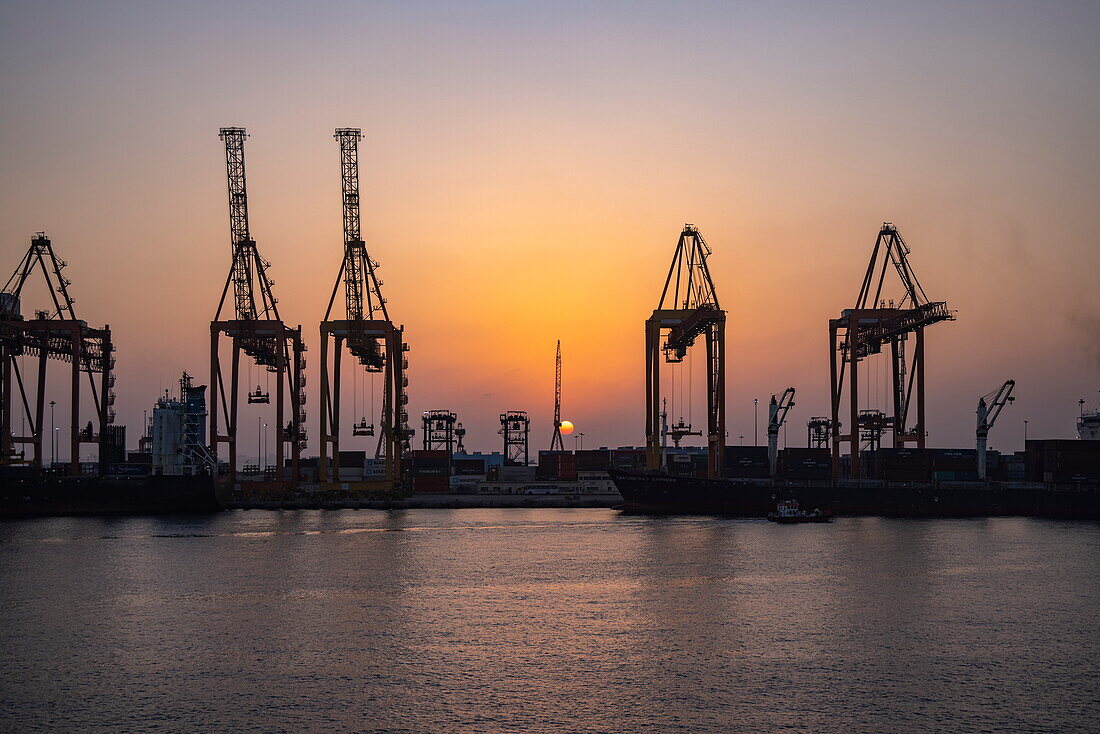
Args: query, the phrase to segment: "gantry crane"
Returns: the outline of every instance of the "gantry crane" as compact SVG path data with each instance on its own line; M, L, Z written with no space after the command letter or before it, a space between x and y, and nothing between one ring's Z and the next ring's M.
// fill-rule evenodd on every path
M403 469L403 457L410 447L411 432L408 427L406 377L408 345L403 341L404 327L395 325L390 317L380 289L383 283L376 274L380 264L370 257L361 236L358 154L358 143L363 137L358 128L338 128L333 135L339 144L342 187L344 250L340 268L320 329L321 351L320 482L340 482L341 357L345 348L366 373L383 373L383 389L380 425L375 456L386 460L386 479L392 486L401 480ZM335 319L334 306L342 284L345 294L343 319ZM373 431L364 422L355 428L359 435L370 435ZM330 340L332 344L331 364L328 356Z
M725 351L724 347L725 311L721 310L706 261L711 252L696 227L687 223L679 237L658 306L646 322L646 411L647 467L651 470L658 470L662 465L660 367L662 359L667 363L681 363L698 336L705 336L707 371L706 389L707 397L708 477L721 476L725 436Z
M530 420L526 411L508 411L499 415L501 427L498 433L503 436L504 446L504 466L527 466L529 461L529 444Z
M299 476L300 454L305 445L305 348L300 327L288 327L280 317L273 291L274 282L266 273L271 264L262 258L250 233L245 168L244 144L247 134L245 128L230 127L220 129L220 138L224 140L229 200L232 263L211 328L211 403L209 413L209 440L212 459L217 462L219 444L228 444L228 477L231 484L237 480L238 416L241 352L277 377L275 406L276 486L287 484L284 466L284 446L289 443L291 455L290 485L296 484ZM230 338L232 351L228 389L222 371L219 338L224 334ZM223 319L222 314L231 288L234 307L231 317ZM251 396L250 402L269 402L269 398L262 394ZM290 420L284 424L288 391ZM219 430L219 417L225 421L224 433Z
M843 310L840 317L829 321L830 337L831 423L834 478L839 477L841 443L848 442L851 457L850 470L852 478L859 478L860 416L857 371L859 362L869 356L880 353L883 346L890 345L892 413L888 420L896 449L912 442L924 449L926 436L924 365L925 361L924 329L932 324L956 318L945 302L929 300L908 262L910 250L893 224L885 222L880 229L854 308ZM884 302L882 298L886 273L892 264L897 273L904 291L899 302ZM846 378L850 411L847 434L841 434L841 405ZM915 346L911 365L906 360L905 345L910 333L914 336ZM910 426L910 407L916 401L916 422Z
M1015 380L1007 380L998 390L980 397L977 406L976 452L977 456L977 471L979 480L986 480L987 437L1001 411L1006 404L1014 401L1012 394L1015 384Z
M807 447L811 448L824 449L828 448L831 437L831 430L832 422L830 418L822 416L814 416L807 423Z
M769 422L767 427L768 439L768 455L770 476L776 476L778 455L778 437L790 408L794 406L795 389L789 386L778 399L773 393L769 405Z
M556 347L555 370L555 385L554 420L553 422L554 430L550 447L550 451L564 451L561 429L560 409L561 405L561 345L559 339Z
M434 450L440 450L446 452L449 461L455 449L456 429L458 425L457 414L447 410L432 410L423 412L422 419L422 446L425 451Z
M61 274L67 263L57 257L50 241L42 231L32 237L30 246L0 293L0 465L28 463L43 468L45 428L44 413L47 384L47 360L52 358L71 364L70 474L80 474L79 454L81 443L96 443L99 447L99 472L105 472L111 442L121 434L110 429L114 419L114 349L109 325L99 330L76 317L73 299L67 290L71 282ZM41 272L52 301L52 308L36 311L34 319L24 319L19 305L23 289L35 269ZM87 375L98 425L94 429L80 428L81 372ZM38 357L34 410L32 411L18 360L22 356ZM27 435L14 436L13 387L17 387L29 430ZM17 445L33 447L33 456L28 462L25 449L16 452Z

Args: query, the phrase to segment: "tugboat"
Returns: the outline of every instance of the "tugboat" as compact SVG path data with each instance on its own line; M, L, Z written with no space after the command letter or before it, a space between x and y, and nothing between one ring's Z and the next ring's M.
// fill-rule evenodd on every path
M805 523L824 523L831 522L832 516L830 511L817 509L810 511L801 510L797 500L784 500L777 505L776 511L768 514L766 518L770 521L782 524Z

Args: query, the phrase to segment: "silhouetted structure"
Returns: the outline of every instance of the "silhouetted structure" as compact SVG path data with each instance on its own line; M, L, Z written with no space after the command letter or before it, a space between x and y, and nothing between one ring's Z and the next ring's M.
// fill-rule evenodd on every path
M924 449L926 436L924 362L924 330L928 325L955 318L944 301L934 302L929 300L911 268L907 258L910 251L893 224L883 223L879 233L854 308L844 310L839 318L829 320L832 441L834 476L839 477L841 466L841 443L848 442L851 457L849 469L851 478L859 478L860 416L857 367L862 359L880 352L888 343L891 353L891 390L893 406L886 428L893 430L894 448L902 448L910 442ZM900 303L881 301L886 272L892 264L905 290ZM840 410L846 379L849 399L848 434L841 434ZM914 335L915 347L911 364L907 364L905 345L910 334ZM912 402L916 400L916 423L910 426L908 421Z
M530 420L526 411L508 411L499 415L501 427L499 433L503 436L504 444L504 466L527 466L529 462L529 444Z
M354 128L341 128L334 131L340 150L344 239L344 255L320 330L321 334L321 355L320 482L340 481L341 357L345 348L366 373L383 373L383 389L379 431L374 458L386 461L386 480L393 484L402 476L404 454L408 451L411 432L408 428L406 376L408 345L403 342L403 327L396 326L390 319L377 274L379 263L370 257L361 236L358 158L358 141L362 139L361 130ZM344 289L344 319L334 320L333 310L341 283ZM356 424L354 434L373 435L373 415L371 424ZM327 355L332 341L332 359Z
M44 464L45 400L47 385L47 360L51 358L71 363L70 474L80 474L80 445L86 443L98 443L101 475L105 469L111 442L108 437L114 417L113 345L109 325L97 330L76 317L73 300L68 291L69 281L61 273L67 264L57 257L50 240L40 231L32 238L30 246L0 294L0 465L29 463L41 468ZM40 270L53 303L53 309L36 311L34 319L27 320L22 317L20 302L23 287L36 269ZM19 356L38 356L34 411L30 406L18 360ZM96 424L80 429L81 372L87 375L96 415ZM14 436L13 387L17 388L28 423L29 435ZM24 450L16 452L15 445L32 445L33 456L28 463Z
M721 310L706 261L711 251L696 228L690 224L686 224L678 240L658 307L646 322L646 410L647 468L654 470L661 468L661 410L660 367L662 353L665 363L680 363L699 335L705 336L707 363L706 372L708 459L708 476L717 477L722 471L725 436L725 356L724 343L725 311Z
M283 469L285 443L291 447L290 483L295 484L299 475L300 453L305 444L305 345L301 337L301 327L289 327L282 321L267 273L270 263L262 259L250 234L245 172L244 142L247 137L245 129L233 127L219 130L225 144L231 232L232 263L211 329L211 398L209 437L211 455L216 462L220 444L227 444L229 453L228 470L230 483L237 480L238 416L241 352L276 376L275 418L276 485L286 484ZM224 334L231 338L230 377L227 388L220 359L220 337ZM222 320L222 313L231 287L234 307L232 318ZM249 402L271 402L258 388L249 396ZM284 426L287 392L289 396L290 420ZM219 432L219 417L226 422L224 433Z

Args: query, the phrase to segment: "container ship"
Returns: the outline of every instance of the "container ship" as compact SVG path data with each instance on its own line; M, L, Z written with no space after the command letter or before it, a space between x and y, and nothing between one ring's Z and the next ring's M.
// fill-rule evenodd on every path
M39 466L31 462L0 467L0 518L62 515L211 513L224 509L215 478L215 465L209 460L205 445L205 386L194 386L189 375L183 373L178 398L165 393L155 404L136 452L125 452L126 434L124 426L110 425L105 433L99 462L53 462ZM93 428L89 425L83 432L90 435Z
M807 448L781 450L775 476L771 476L767 447L726 447L723 478L704 477L705 461L671 463L662 471L611 469L609 473L624 500L623 510L640 513L697 513L764 518L780 501L797 500L803 508L827 510L836 515L874 515L904 517L1022 516L1100 520L1100 440L1027 440L1025 451L1010 455L989 454L989 479L977 480L975 449L881 449L865 452L859 463L867 474L859 479L833 479L830 450Z
M8 518L61 515L141 514L184 514L217 512L224 508L217 498L213 477L209 475L139 475L73 476L28 468L8 467L0 471L0 517Z

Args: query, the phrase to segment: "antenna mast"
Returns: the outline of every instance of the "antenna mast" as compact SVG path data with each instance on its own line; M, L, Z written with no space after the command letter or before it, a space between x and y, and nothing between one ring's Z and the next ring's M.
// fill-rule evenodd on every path
M554 432L552 438L550 451L564 451L563 442L561 432L560 408L561 400L561 353L560 340L558 340L556 349L555 370L555 395L554 418Z

